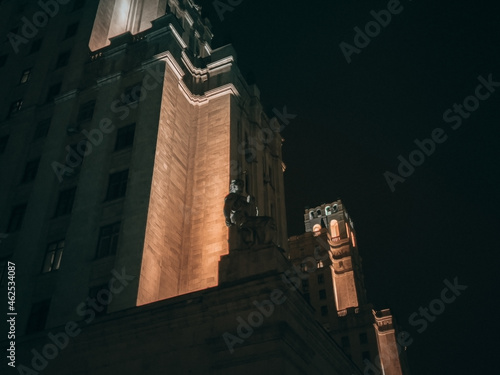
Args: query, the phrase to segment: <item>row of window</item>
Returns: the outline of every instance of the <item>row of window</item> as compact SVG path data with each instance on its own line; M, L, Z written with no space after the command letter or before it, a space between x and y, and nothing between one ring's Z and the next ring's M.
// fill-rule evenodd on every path
M109 179L106 197L106 201L117 199L125 196L128 177L128 170L124 170L109 175ZM61 191L59 195L54 215L54 217L58 217L72 213L71 212L77 187L72 187L72 188ZM21 204L13 207L7 229L7 233L17 232L21 227L26 209L26 204ZM30 172L24 175L32 177L36 173L37 165L33 166L26 170Z

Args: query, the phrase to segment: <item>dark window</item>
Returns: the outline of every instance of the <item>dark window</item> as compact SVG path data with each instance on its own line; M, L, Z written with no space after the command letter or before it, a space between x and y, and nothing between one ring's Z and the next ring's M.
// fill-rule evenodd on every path
M324 274L318 274L317 276L317 280L318 284L324 284Z
M319 291L319 297L321 300L326 299L326 291L323 289Z
M11 105L9 109L8 118L12 115L18 113L21 109L23 104L23 100L21 99L19 99L11 103Z
M20 83L23 84L27 82L28 82L31 73L31 69L27 69L25 70L24 70L21 76Z
M28 320L26 331L27 334L42 331L45 327L48 316L50 305L50 299L33 304Z
M59 269L64 248L65 244L64 240L54 242L50 243L47 247L44 261L42 269L42 273L52 272Z
M81 9L84 6L85 2L85 0L75 0L73 8L73 12L74 11Z
M367 334L365 333L360 333L359 336L360 344L367 344Z
M95 106L95 100L91 100L81 105L78 114L77 120L78 124L80 124L91 120L92 119Z
M125 104L132 104L137 102L140 101L142 91L142 87L141 83L137 83L137 84L127 87L124 92L121 98L122 102Z
M7 58L8 55L6 54L2 55L0 57L0 67L3 67L5 65Z
M115 146L115 151L123 149L128 147L132 145L133 143L135 131L135 124L131 124L126 126L119 129L118 128Z
M43 39L41 38L34 41L31 46L30 53L31 54L35 53L39 51L41 47Z
M110 175L109 178L108 190L107 191L106 200L111 200L119 198L125 196L128 177L128 169L123 171L117 172Z
M24 173L21 181L22 183L26 183L34 180L36 176L40 159L36 159L36 160L29 161L26 165Z
M58 59L57 58L55 69L60 68L66 66L68 63L70 55L71 54L70 51L66 51L59 54Z
M0 154L4 152L6 148L7 142L8 144L9 135L5 135L5 136L0 137Z
M309 280L302 280L302 288L304 292L308 292L309 290Z
M362 357L363 361L366 360L370 361L370 353L369 351L366 351L362 352Z
M74 200L74 199L76 188L74 187L60 192L57 204L55 213L55 217L56 217L68 214L71 212Z
M94 301L91 305L89 302L91 301L87 301L87 308L95 311L95 315L98 317L106 314L107 312L107 308L111 300L108 284L103 284L96 286L89 288L89 299Z
M115 254L116 254L120 227L120 222L109 225L100 228L98 245L97 252L97 258L100 258Z
M47 95L46 102L48 103L53 102L54 98L60 93L61 85L61 83L60 82L50 86Z
M327 316L328 314L328 307L326 306L321 306L321 315L323 316Z
M34 135L34 140L44 137L48 134L48 131L50 126L51 118L43 120L39 122L38 122Z
M7 232L11 233L16 231L20 229L22 224L26 208L26 204L23 204L13 207L9 221Z
M65 39L71 38L72 37L77 34L76 33L78 28L78 22L71 24L66 28Z
M350 341L348 336L345 336L341 337L341 345L343 348L347 348L350 347Z

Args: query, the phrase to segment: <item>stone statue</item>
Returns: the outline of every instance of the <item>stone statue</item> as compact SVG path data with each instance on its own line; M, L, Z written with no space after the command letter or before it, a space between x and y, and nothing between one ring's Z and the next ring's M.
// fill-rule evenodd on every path
M243 188L244 184L242 180L231 180L230 187L230 193L225 197L224 210L224 214L227 226L236 230L238 241L232 241L232 247L243 248L251 248L257 245L264 245L272 243L276 230L274 220L270 217L262 216L258 216L258 211L253 197L243 195Z

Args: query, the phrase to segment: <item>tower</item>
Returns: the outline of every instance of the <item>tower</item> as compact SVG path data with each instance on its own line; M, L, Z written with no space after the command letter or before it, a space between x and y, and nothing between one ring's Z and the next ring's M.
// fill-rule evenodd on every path
M340 199L314 208L307 208L304 215L305 233L299 236L292 236L289 240L290 259L295 265L296 275L286 275L299 284L304 297L314 307L316 318L359 367L367 373L383 373L389 375L407 374L404 355L401 347L398 343L393 318L389 309L375 311L367 300L361 263L353 220L349 215Z
M28 312L19 317L18 332L34 332L80 318L87 302L101 296L95 294L106 287L112 273L127 274L131 279L123 291L112 298L99 314L118 311L218 285L218 261L228 250L228 233L222 213L223 203L231 178L245 179L247 193L253 195L260 214L275 217L278 225L275 243L286 248L286 230L279 123L264 113L256 86L247 84L238 69L236 53L230 44L213 50L211 24L201 17L201 9L190 0L150 0L94 1L53 2L43 12L50 21L43 24L35 21L42 11L35 2L4 2L0 6L5 19L1 27L8 39L0 68L2 79L0 137L2 144L0 167L5 182L0 188L0 225L8 237L2 241L0 259L15 262L18 269L18 309ZM25 36L24 18L37 27L37 32Z

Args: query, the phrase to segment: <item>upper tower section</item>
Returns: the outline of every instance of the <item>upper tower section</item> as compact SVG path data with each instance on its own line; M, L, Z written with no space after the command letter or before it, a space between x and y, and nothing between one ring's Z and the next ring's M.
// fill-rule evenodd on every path
M110 44L110 39L125 33L137 34L151 27L152 21L168 13L174 14L182 25L184 30L182 38L196 56L204 57L210 53L211 49L212 32L210 22L201 18L201 8L190 0L103 0L99 3L88 47L93 51L100 49Z

